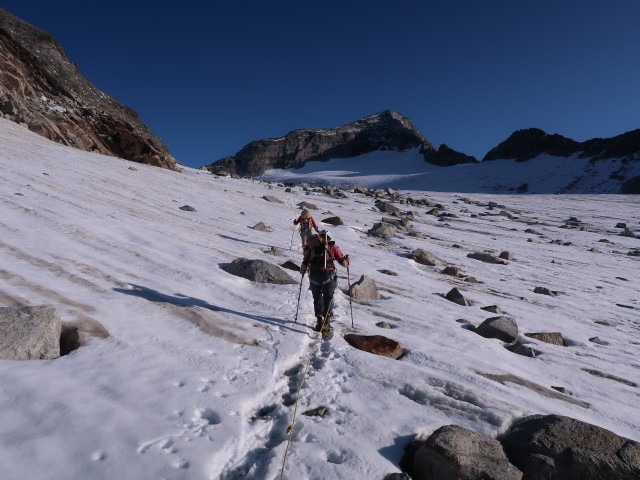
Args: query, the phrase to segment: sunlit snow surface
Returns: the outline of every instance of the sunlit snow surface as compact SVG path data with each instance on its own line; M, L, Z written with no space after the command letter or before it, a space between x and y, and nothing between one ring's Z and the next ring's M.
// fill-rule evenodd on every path
M0 476L4 479L275 479L280 474L293 408L290 404L315 338L310 291L303 285L299 321L294 323L299 284L283 286L258 284L226 273L220 266L242 256L275 262L300 261L297 233L291 229L301 200L316 204L315 220L338 214L346 225L330 229L342 250L352 256L351 283L366 274L379 284L383 300L353 303L353 330L348 296L337 292L335 338L318 346L303 388L284 479L379 479L398 470L403 448L415 434L428 434L442 425L455 423L493 436L505 430L513 419L536 413L558 413L593 423L640 441L638 420L640 323L639 258L626 255L640 240L621 236L618 221L640 234L640 199L636 196L594 195L522 195L429 193L422 177L397 177L390 186L415 184L420 191L403 194L437 203L458 217L440 221L423 207L398 206L419 212L411 228L426 237L422 239L404 234L385 242L363 233L382 217L370 197L347 192L346 200L250 180L234 180L187 168L178 173L59 146L0 118L0 303L5 306L55 305L65 322L85 316L98 321L112 334L108 339L89 338L87 346L54 361L0 361ZM521 333L562 331L567 348L521 338L543 354L531 359L508 352L499 341L480 337L455 320L463 319L476 324L494 315L479 308L495 304L517 320ZM396 361L355 350L341 338L351 331L366 335L383 334L400 342L408 354ZM440 274L438 268L418 265L407 255L417 247L427 249L481 282L472 284ZM478 373L516 376L534 383L553 395L552 385L568 388L574 395L545 396L520 384L495 382ZM467 258L469 252L510 250L515 259L506 265L491 265ZM472 302L468 308L452 304L440 296L455 286ZM436 170L439 180L428 188L443 191L450 184L446 177L469 167ZM342 163L331 170L359 171L348 180L361 185L365 170ZM307 417L299 413L323 405L329 407L325 418ZM560 228L571 215L583 222L584 230ZM537 285L565 293L552 297L532 293ZM505 176L495 181L515 188L526 179ZM262 252L275 245L287 255L275 258ZM372 167L371 172L385 178L392 173L415 174L414 170L382 172ZM270 233L248 228L262 221L274 229ZM339 288L347 288L346 271L340 269ZM267 203L263 195L278 196L284 203ZM394 326L390 331L375 326L381 320ZM467 178L474 185L485 184L483 178ZM597 335L607 346L588 341ZM195 212L179 210L184 205L195 207ZM502 205L489 211L489 200ZM524 233L530 227L543 235ZM515 219L498 214L506 209ZM465 203L463 196L481 204ZM550 244L555 239L571 245Z
M619 177L630 178L640 175L640 161L626 162L621 159L610 159L591 162L588 158L580 159L578 153L567 158L555 157L545 154L526 162L518 162L514 160L496 160L479 163L445 167L439 167L426 163L423 156L416 150L403 152L387 151L377 151L354 158L334 159L327 162L309 162L299 169L284 170L278 169L269 170L258 178L266 180L301 183L331 183L342 187L361 186L372 188L390 188L439 192L494 193L516 193L520 187L528 193L544 194L559 193L619 193L620 181L609 177L613 174Z

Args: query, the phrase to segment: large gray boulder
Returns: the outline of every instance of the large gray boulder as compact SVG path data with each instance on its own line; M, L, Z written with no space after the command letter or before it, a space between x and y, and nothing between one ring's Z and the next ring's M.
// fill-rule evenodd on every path
M369 230L367 232L369 235L382 238L391 238L396 236L397 232L397 226L389 224L380 222L378 222Z
M534 415L517 420L500 440L512 462L522 471L527 480L635 480L640 479L640 444L635 441L622 437L606 429L568 417L557 415Z
M510 463L499 441L487 436L456 425L446 425L437 430L419 447L414 456L413 463L412 480L522 480L522 474L515 466Z
M476 333L486 338L496 338L508 343L512 343L516 342L518 334L518 328L517 324L513 318L506 316L496 316L488 319L481 323L475 330Z
M447 262L432 253L420 248L411 251L411 258L417 262L425 265L432 266L443 266L447 264Z
M283 284L293 284L298 283L279 267L262 260L254 259L239 258L228 264L221 267L222 269L231 274L238 276L260 283Z
M40 306L28 306L19 308L7 307L0 308L0 359L9 360L55 359L60 356L61 321L58 313L54 307Z
M379 290L374 280L369 277L362 275L359 280L351 285L350 293L353 298L359 300L365 300L369 299L376 300L380 299Z

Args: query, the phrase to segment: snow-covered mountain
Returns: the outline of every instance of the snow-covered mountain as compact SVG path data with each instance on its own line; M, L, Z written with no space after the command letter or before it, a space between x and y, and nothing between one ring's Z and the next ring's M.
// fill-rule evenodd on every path
M386 241L366 233L383 215L370 196L344 191L344 198L323 194L323 190L211 175L205 171L186 168L180 173L86 152L53 143L16 124L0 118L0 302L3 306L54 305L64 321L95 320L109 330L109 338L88 337L86 345L66 356L46 361L0 361L4 387L0 396L0 474L3 479L271 479L280 477L297 392L308 360L311 366L300 391L298 413L326 405L325 417L297 416L283 479L382 479L387 473L399 471L404 448L415 435L429 434L442 425L455 424L495 437L516 419L533 413L557 413L595 424L634 440L640 440L640 428L637 421L640 309L639 239L623 235L619 223L640 234L640 197L615 195L515 195L443 193L453 174L465 179L471 191L507 191L525 182L561 192L571 180L556 158L542 157L517 165L530 171L520 178L505 160L489 162L495 179L464 172L473 166L433 167L429 176L395 165L393 172L377 170L376 159L394 152L373 153L361 169L329 162L336 172L296 172L306 180L331 177L358 184L412 187L393 198L405 218L414 217L409 229ZM338 283L341 290L365 274L378 284L383 299L353 302L353 329L347 294L337 293L334 339L316 345L310 293L305 286L260 284L229 274L220 267L241 256L277 263L301 261L292 221L302 200L318 206L311 212L317 221L337 214L345 224L330 229L340 248L352 258L349 277L341 268ZM517 321L520 341L540 353L534 358L513 354L499 340L483 338L471 330L492 314L480 308L495 305ZM399 342L407 354L395 361L354 349L342 337L353 331L366 335L382 334ZM410 252L419 247L432 252L465 274L458 279L410 259ZM504 265L484 263L466 256L472 252L499 253L507 249L514 257ZM562 332L566 346L552 345L523 335L530 332ZM471 304L463 307L442 297L456 286ZM275 245L286 253L284 258L264 253ZM560 293L554 296L533 293L538 286ZM608 182L599 172L583 182ZM250 228L262 221L272 230L263 232ZM547 177L532 177L544 163ZM301 294L299 320L294 322L299 290ZM284 203L268 202L264 196L275 196ZM562 386L572 395L551 389ZM384 320L392 329L377 327Z

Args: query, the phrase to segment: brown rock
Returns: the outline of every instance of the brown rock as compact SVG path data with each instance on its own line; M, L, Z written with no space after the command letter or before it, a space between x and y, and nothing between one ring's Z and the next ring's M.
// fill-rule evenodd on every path
M281 263L281 267L285 268L290 270L299 272L300 270L300 266L289 260L288 260L282 264Z
M121 104L92 85L80 72L76 64L68 58L55 38L23 21L0 7L0 97L3 101L3 109L10 114L9 118L17 122L26 124L31 131L64 145L161 167L177 170L176 162L160 139L152 133L133 110Z
M388 357L393 359L397 359L403 355L404 351L398 342L380 335L370 336L364 336L353 334L348 334L343 337L350 345L357 349L362 350L377 355Z
M442 274L449 275L455 277L460 277L460 271L457 267L448 266L441 271Z
M329 217L322 220L320 221L323 223L335 226L344 225L344 222L337 216L332 216L334 217Z
M544 342L552 344L561 346L565 346L563 337L560 332L538 332L536 333L525 333L525 336Z

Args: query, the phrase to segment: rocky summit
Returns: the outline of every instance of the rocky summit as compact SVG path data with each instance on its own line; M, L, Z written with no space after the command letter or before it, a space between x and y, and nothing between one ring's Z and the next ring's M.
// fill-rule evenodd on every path
M80 72L76 64L68 58L55 38L49 34L25 22L0 7L0 115L25 126L30 130L59 143L77 148L171 169L176 169L176 162L171 156L167 147L149 130L132 109L123 105L91 84Z
M233 156L225 157L206 167L215 174L223 171L246 176L258 176L270 169L278 168L282 169L299 168L309 161L326 161L332 158L350 158L378 150L393 150L402 151L419 147L426 160L436 164L468 163L469 159L476 159L454 151L445 146L437 150L422 135L408 118L399 113L387 110L339 127L327 129L303 129L295 130L282 137L263 139L249 143Z

